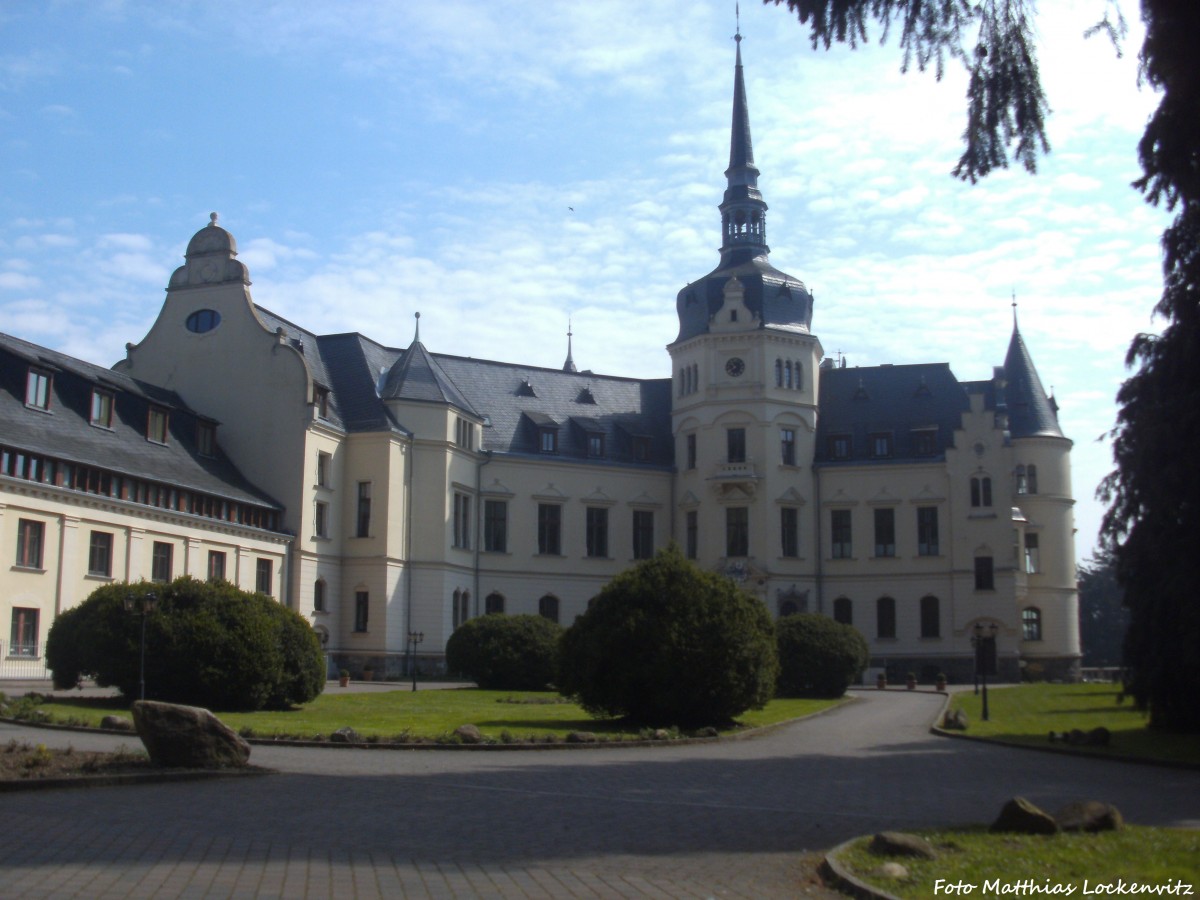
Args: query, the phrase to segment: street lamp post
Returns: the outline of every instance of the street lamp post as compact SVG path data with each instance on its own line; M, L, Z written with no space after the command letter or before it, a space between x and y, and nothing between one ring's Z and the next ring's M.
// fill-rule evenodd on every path
M972 643L975 649L977 679L982 681L982 710L981 717L983 721L989 721L989 710L987 684L987 670L994 651L996 636L998 629L994 622L988 625L986 635L982 623L975 623Z
M422 632L415 632L409 631L408 638L412 646L411 660L412 690L414 693L417 689L417 678L416 659L417 647L424 640L424 636Z
M124 596L124 606L127 612L137 612L141 620L139 681L140 689L140 699L145 701L145 651L146 617L156 606L158 597L154 592L146 592L140 595L129 593Z

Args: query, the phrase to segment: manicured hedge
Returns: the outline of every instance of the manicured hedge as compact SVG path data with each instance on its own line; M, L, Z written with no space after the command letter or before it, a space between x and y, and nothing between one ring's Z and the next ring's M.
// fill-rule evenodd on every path
M168 584L111 584L98 589L78 606L59 615L47 638L46 655L56 688L73 687L81 677L92 677L101 686L116 686L126 697L139 697L141 615L125 610L125 598L133 597L135 610L143 597L153 592L158 601L145 620L145 681L146 697L225 711L281 708L310 701L322 691L325 681L325 662L318 638L302 617L263 594L243 592L227 582L202 582L185 576Z
M510 615L494 613L470 620L457 628L446 643L446 668L473 680L480 688L502 690L545 690L554 682L559 643L564 629L558 624L538 615Z
M780 670L777 694L784 697L840 697L866 667L869 659L869 650L865 638L857 629L815 612L782 617L776 624Z

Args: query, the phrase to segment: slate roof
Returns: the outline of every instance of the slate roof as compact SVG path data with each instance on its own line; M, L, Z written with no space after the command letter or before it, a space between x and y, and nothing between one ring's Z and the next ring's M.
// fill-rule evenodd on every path
M1005 380L1004 398L1008 417L1010 435L1014 438L1041 436L1064 437L1058 422L1056 405L1046 394L1027 348L1015 324L1004 364Z
M282 508L279 503L249 482L219 449L215 458L199 456L196 444L196 422L214 422L190 410L175 393L25 341L0 332L0 444L34 454L184 488L214 496L278 510ZM25 397L29 365L48 370L52 375L49 411L26 408ZM93 386L112 391L115 400L111 429L90 425ZM168 440L165 446L146 440L148 415L151 404L168 409Z
M821 465L876 463L941 459L948 447L953 446L955 430L961 426L961 414L969 409L967 390L952 373L947 363L934 363L854 368L821 368L820 394L815 462ZM889 434L892 442L892 454L884 459L873 459L870 437L876 434ZM830 436L847 434L851 439L849 458L835 460L830 452ZM936 436L931 455L922 455L916 449L913 431L935 430Z

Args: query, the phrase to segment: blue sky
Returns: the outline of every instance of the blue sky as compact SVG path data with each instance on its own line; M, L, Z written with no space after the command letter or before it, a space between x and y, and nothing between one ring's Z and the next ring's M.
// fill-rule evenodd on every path
M716 264L733 76L733 4L690 0L307 2L65 0L0 4L0 330L106 365L146 334L190 237L217 210L250 268L255 301L317 333L359 331L387 345L408 346L417 310L430 350L557 367L564 361L568 316L573 320L575 361L600 373L666 378L676 292ZM1136 85L1137 5L1123 4L1133 30L1119 59L1104 38L1082 39L1083 28L1103 15L1104 0L1059 0L1041 5L1038 27L1053 149L1035 178L1013 169L968 186L948 176L960 151L965 81L959 72L902 74L895 44L815 52L787 9L748 1L740 9L749 106L774 264L815 290L814 328L828 355L845 354L850 365L947 361L961 380L984 379L1005 357L1016 292L1022 333L1073 440L1079 559L1090 555L1102 510L1092 492L1110 466L1110 448L1096 439L1111 427L1129 339L1156 326L1149 314L1161 291L1159 236L1168 216L1145 205L1128 184L1137 176L1136 141L1157 98Z

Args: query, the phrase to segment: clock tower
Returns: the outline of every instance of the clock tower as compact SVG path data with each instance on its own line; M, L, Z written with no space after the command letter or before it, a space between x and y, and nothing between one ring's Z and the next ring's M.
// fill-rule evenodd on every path
M810 329L813 297L802 281L771 266L766 235L766 205L757 183L738 34L737 43L730 152L721 211L722 238L720 262L712 272L685 287L677 296L679 334L668 347L673 367L672 421L678 476L675 540L697 564L731 574L759 595L774 613L811 610L817 556L812 464L817 412L818 368L824 351Z

